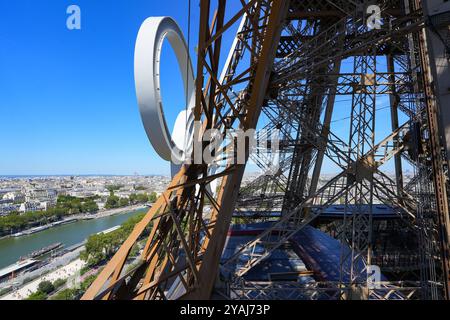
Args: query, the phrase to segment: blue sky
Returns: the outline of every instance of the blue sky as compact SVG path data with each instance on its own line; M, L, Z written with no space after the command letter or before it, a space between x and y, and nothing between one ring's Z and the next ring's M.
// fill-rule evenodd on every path
M141 123L135 96L133 72L134 43L141 23L149 16L173 16L187 36L188 21L187 17L188 1L130 0L70 0L0 0L0 151L0 175L67 174L169 174L169 165L158 157L151 147ZM177 64L172 51L164 45L161 75L163 98L169 123L173 123L175 117L184 106L184 97ZM71 3L81 7L82 29L69 31L66 27L66 9ZM198 28L199 0L192 0L191 38L190 47L194 62ZM337 106L334 118L339 119L349 115L349 102L344 101ZM335 127L337 131L342 131L344 140L348 139L348 129L337 122ZM391 123L387 120L380 127L381 137ZM223 43L224 48L228 48L231 41L229 36ZM329 166L324 172L336 170Z
M142 127L135 96L133 72L133 60L135 39L141 23L149 16L169 15L175 18L187 34L187 1L159 1L137 0L118 1L96 0L44 0L12 1L0 0L0 110L1 114L0 137L0 174L132 174L136 172L143 174L169 173L169 166L158 157L151 147ZM176 61L170 50L164 49L168 53L164 56L162 69L166 72L162 80L163 96L168 107L177 106L183 109L183 94L173 94L177 89L182 90L181 78L178 74ZM66 8L72 4L80 5L82 17L82 29L70 31L66 28ZM192 1L192 52L196 42L198 14L197 1ZM168 112L169 122L176 114Z

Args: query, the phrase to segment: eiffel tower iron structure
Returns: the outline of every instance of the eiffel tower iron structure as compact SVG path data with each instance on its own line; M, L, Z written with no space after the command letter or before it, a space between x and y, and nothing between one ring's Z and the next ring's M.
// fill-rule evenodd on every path
M228 129L265 129L266 136L259 136L258 141L268 139L271 133L277 131L279 136L278 164L275 169L265 154L246 152L245 163L252 160L261 173L249 183L243 183L246 165L226 161L214 171L205 162L182 165L171 183L107 264L82 299L278 299L450 299L450 283L448 180L448 163L450 147L449 81L450 77L448 40L450 17L449 3L441 0L254 0L230 2L223 0L200 0L199 28L193 117L202 124L200 130L217 129L224 138ZM341 245L337 254L338 277L333 281L315 278L312 282L292 281L254 281L246 276L291 242L304 229L312 226L326 233ZM230 226L237 223L265 223L265 228L224 258ZM392 253L389 240L393 234L408 238L407 248ZM393 220L379 222L375 212L379 206L392 210ZM375 265L382 270L383 278L373 285L368 281ZM341 210L340 218L324 220L323 215L335 206ZM132 249L140 245L140 255L133 267L128 269ZM235 41L227 48L224 39L231 35ZM200 148L208 148L208 142L203 141Z

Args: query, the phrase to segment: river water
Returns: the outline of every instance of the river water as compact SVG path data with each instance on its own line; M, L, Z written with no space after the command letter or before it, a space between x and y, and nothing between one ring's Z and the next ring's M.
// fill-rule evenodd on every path
M141 212L144 212L148 209L142 209L112 216L89 220L81 220L70 224L54 227L28 236L24 236L16 238L9 238L0 240L0 269L12 264L18 260L34 251L58 242L62 243L66 248L84 241L91 235L116 226L121 224L129 218Z

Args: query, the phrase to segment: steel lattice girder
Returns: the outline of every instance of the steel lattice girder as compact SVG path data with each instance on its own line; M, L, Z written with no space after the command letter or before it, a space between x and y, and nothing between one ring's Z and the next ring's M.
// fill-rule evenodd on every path
M205 165L184 166L172 181L168 189L158 200L146 216L136 227L128 239L111 260L83 297L85 299L118 299L122 298L147 299L186 298L208 298L214 285L216 274L210 270L217 270L221 251L227 233L245 165L229 165L221 173L210 176ZM210 25L210 1L201 1L200 32L198 51L197 88L196 94L195 119L203 122L203 129L218 127L224 130L233 125L244 129L255 128L268 84L268 73L274 60L275 52L288 7L288 1L249 1L233 16L226 22L224 18L225 1L221 0L217 1L217 10ZM244 26L231 53L226 74L222 82L218 80L218 63L221 56L221 42L223 33L244 16ZM142 255L143 263L126 275L122 271L131 249L149 225L151 230ZM216 198L207 191L206 184L215 179L222 179L222 185ZM249 61L254 61L257 56L259 64L252 64L243 71L237 71L245 50L252 57ZM246 94L242 94L241 99L229 98L233 93L232 84L246 84ZM213 205L211 212L206 216L204 212L204 199L209 199ZM205 79L205 72L209 78ZM239 116L245 114L244 118Z
M243 268L238 270L237 275L242 276L258 263L268 256L276 247L288 238L288 235L284 237L280 237L280 242L274 241L270 242L263 237L270 235L272 231L280 232L283 228L278 225L267 231L257 239L249 243L236 254L236 256L243 253L250 256L246 264ZM395 182L380 172L376 172L372 179L375 179L377 186L374 191L376 197L386 203L394 204L401 203L405 204L404 200L400 200L399 195L392 191L396 189ZM269 252L261 253L260 249L257 251L255 250L258 245L265 246ZM286 227L286 231L291 234L294 234L295 230L298 230L305 224L301 223L298 229L294 228L290 230ZM410 207L406 209L414 217L415 206ZM409 202L407 206L415 202L413 197L407 196ZM404 108L408 114L412 115L412 110ZM395 153L400 151L401 147L397 145ZM371 92L363 92L369 94L377 93L376 89ZM403 36L414 31L409 29ZM297 84L292 84L292 86L285 90L289 90ZM231 263L233 258L225 264L225 266ZM407 85L411 86L412 83L410 79ZM298 96L294 92L291 97ZM307 124L303 124L303 128L307 127ZM306 50L302 52L310 53L311 52ZM299 76L296 73L294 80ZM307 87L307 82L302 87ZM392 87L393 83L388 84ZM421 109L416 110L420 113ZM303 88L301 91L306 91ZM401 192L405 195L404 191Z
M288 1L256 1L242 2L242 8L225 21L225 0L218 0L214 17L210 17L211 1L201 0L195 114L196 120L202 120L203 129L241 127L246 129L255 127L263 105L272 104L288 112L299 125L297 129L310 144L333 160L343 171L316 192L312 193L293 210L284 215L281 220L240 251L250 256L248 264L237 272L237 279L262 260L303 226L309 223L323 210L366 178L355 178L354 169L358 167L370 172L369 179L373 179L373 196L386 203L403 208L408 218L414 222L417 205L414 197L402 190L400 195L395 182L377 168L402 152L403 145L397 142L403 127L366 152L361 153L353 160L341 150L350 150L349 146L318 122L308 122L297 114L291 103L315 101L315 108L324 106L314 96L334 96L342 92L362 95L382 92L401 94L403 98L414 94L413 102L408 101L403 108L413 118L423 118L424 108L413 108L406 104L418 104L418 88L411 89L411 80L414 75L408 67L404 72L377 74L375 84L365 82L361 73L343 75L340 79L330 70L330 61L339 61L347 57L367 54L367 48L375 48L384 54L396 54L405 49L403 43L425 26L420 6L410 13L399 15L393 12L387 12L391 21L391 29L366 33L355 27L361 20L357 17L366 1L293 1L290 7ZM139 299L208 298L214 285L219 262L244 170L244 165L231 165L214 175L209 174L207 166L203 164L183 167L157 202L108 264L85 295L85 299L109 299L130 298ZM291 36L296 42L283 45L283 58L274 63L284 21L291 19L318 21L324 18L338 20L328 29L312 37L309 33L299 35L291 28ZM221 55L221 42L223 34L243 16L243 23L229 56L223 78L219 78L218 66ZM147 237L141 263L126 275L123 271L129 252L142 236ZM217 197L208 192L206 186L212 180L222 181ZM397 10L403 1L382 1L384 10L389 7ZM437 190L442 206L442 181L436 181ZM261 243L266 249L262 255L254 250ZM292 166L293 157L286 156L286 169ZM245 65L244 51L250 56L251 65ZM205 200L211 201L212 212L206 211ZM273 231L278 235L278 240L266 239ZM437 161L434 167L434 179L441 165ZM301 99L293 99L292 92L301 92ZM385 151L376 162L372 160L381 150ZM275 87L281 97L271 98ZM234 85L240 85L245 90L233 91ZM439 143L434 139L432 147L437 151ZM340 13L330 15L330 6ZM434 115L429 103L428 115ZM311 207L319 201L323 207ZM386 44L393 41L394 50ZM439 211L441 216L447 211L443 208ZM343 39L345 46L336 45ZM260 293L268 289L259 286ZM359 197L365 198L364 189ZM395 292L396 288L389 288L389 292Z

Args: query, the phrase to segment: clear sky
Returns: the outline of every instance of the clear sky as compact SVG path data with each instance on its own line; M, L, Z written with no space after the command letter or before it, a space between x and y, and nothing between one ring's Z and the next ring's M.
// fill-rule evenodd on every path
M0 0L0 175L33 174L150 174L170 173L168 164L160 160L150 145L142 126L135 96L133 72L134 43L141 23L149 16L173 16L187 35L187 15L188 1L128 0L70 0ZM169 49L164 48L162 86L165 109L184 108L184 96L175 58ZM66 8L74 3L81 8L82 29L69 31L66 27ZM192 53L197 42L198 16L198 1L192 1ZM175 112L168 112L169 121L175 118Z
M0 175L91 174L169 174L169 165L158 157L150 145L141 122L135 95L133 72L134 43L141 23L149 16L171 16L179 23L186 37L188 28L188 0L182 0L15 0L0 0ZM168 46L164 46L161 72L163 97L168 122L172 124L178 112L184 107L184 96L176 60ZM348 137L348 127L341 120L349 115L349 101L338 97L339 102L336 107L334 129L346 141ZM66 25L66 8L74 3L81 8L81 30L67 30ZM197 43L199 0L192 0L191 36L190 49L195 65L195 47ZM388 117L377 129L382 139L390 123ZM390 110L382 110L380 116L387 118ZM328 166L323 172L334 172L335 168ZM231 41L226 38L223 45L227 49ZM387 98L379 105L385 107Z

